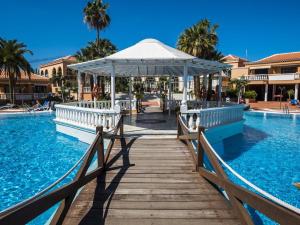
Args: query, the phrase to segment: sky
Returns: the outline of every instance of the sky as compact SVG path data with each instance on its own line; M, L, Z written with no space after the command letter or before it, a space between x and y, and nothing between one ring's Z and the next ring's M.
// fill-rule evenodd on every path
M242 57L246 57L250 60L256 60L276 53L300 51L300 0L294 0L202 0L103 0L110 5L108 12L111 18L111 25L100 33L101 37L109 39L121 50L145 38L155 38L169 45L174 47L181 32L204 18L208 18L212 23L220 25L217 31L219 38L218 50L225 54L233 54ZM16 39L26 44L29 49L35 54L26 56L35 68L40 64L55 58L73 54L89 42L95 40L96 32L89 29L83 21L83 9L88 0L0 0L0 37L7 39Z

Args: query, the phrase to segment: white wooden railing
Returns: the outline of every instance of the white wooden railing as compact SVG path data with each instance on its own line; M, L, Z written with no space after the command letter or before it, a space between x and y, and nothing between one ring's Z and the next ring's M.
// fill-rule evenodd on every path
M66 103L66 105L74 106L79 107L87 108L106 109L111 109L111 101L81 101L77 102L74 102ZM116 104L117 104L120 106L121 110L129 110L130 108L130 101L128 100L116 100ZM135 100L131 100L131 109L133 109L133 111L136 107L136 100L134 99Z
M83 87L83 93L91 93L91 87Z
M120 117L120 110L117 106L115 109L103 109L87 108L75 106L68 105L64 105L58 104L60 105L55 105L56 111L56 115L55 122L59 122L79 127L94 129L98 126L103 126L105 130L110 130L114 128Z
M182 115L186 122L187 127L192 131L196 129L198 126L202 126L206 128L210 128L235 122L240 121L243 119L243 115L244 105L233 105L235 106L221 107L211 108L196 110L188 110L185 112L181 112Z
M218 102L216 101L210 101L192 100L188 100L187 103L188 108L191 109L201 109L218 107ZM171 110L175 110L176 107L180 107L181 103L181 100L173 100L175 99L170 100L166 99L165 102L165 109L169 109L170 106L171 108ZM221 105L219 106L230 106L235 104L236 103L231 103L221 102Z

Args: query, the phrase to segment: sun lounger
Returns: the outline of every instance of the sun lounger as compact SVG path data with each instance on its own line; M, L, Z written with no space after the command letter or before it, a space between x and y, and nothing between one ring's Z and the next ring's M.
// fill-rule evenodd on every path
M0 107L0 110L5 109L11 109L15 107L15 105L13 104L7 104L5 105Z
M45 101L42 106L35 108L34 111L40 111L49 110L50 108L50 106L49 101Z

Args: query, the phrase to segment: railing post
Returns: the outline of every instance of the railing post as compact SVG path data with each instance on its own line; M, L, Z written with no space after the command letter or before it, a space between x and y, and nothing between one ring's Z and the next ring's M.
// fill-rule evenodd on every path
M120 121L121 119L120 124L121 122L120 127L120 133L121 139L123 137L124 133L124 116L122 115L121 114Z
M197 135L197 160L196 171L199 171L199 167L203 167L204 150L201 144L200 140L202 133L205 130L204 127L200 126L198 126Z
M101 167L103 168L105 167L104 158L104 148L103 131L103 126L97 127L96 128L96 135L100 134L100 140L99 140L100 142L98 147L97 150L98 167L101 168Z
M179 139L179 137L181 134L181 128L179 120L179 116L180 116L178 111L176 118L177 124L177 139Z

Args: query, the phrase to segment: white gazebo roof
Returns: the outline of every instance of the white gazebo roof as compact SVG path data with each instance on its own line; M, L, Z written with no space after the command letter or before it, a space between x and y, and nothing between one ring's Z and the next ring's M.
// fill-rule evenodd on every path
M99 59L76 64L69 65L68 67L72 69L91 74L104 75L110 76L113 69L116 76L167 76L165 75L183 76L184 66L187 66L187 73L191 76L198 76L203 74L214 73L230 68L230 66L219 62L200 59L191 55L185 53L179 50L166 45L163 43L155 39L144 39L136 44L109 56Z

